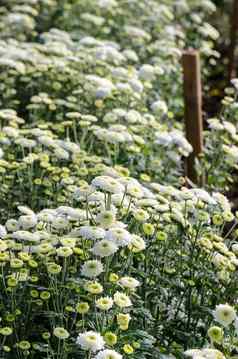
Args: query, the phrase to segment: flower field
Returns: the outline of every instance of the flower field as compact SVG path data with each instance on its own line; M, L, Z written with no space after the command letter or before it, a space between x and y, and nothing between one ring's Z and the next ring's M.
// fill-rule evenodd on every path
M226 82L224 74L228 59L222 55L222 47L229 39L228 24L233 1L183 0L1 0L0 5L0 359L238 359L238 353L238 142L238 77ZM194 147L186 135L183 67L181 61L184 51L191 48L199 51L204 102L202 139L204 149L195 158L193 166L197 180L193 181L187 175L188 159L194 154ZM227 24L223 33L221 23Z

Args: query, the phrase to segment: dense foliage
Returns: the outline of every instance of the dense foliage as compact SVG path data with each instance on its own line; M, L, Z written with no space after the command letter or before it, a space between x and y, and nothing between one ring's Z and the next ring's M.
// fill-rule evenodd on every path
M201 52L205 95L210 91L208 78L219 63L220 55L215 46L220 34L211 23L217 7L209 0L86 0L15 0L0 2L0 188L0 358L63 359L181 358L234 359L238 356L237 282L238 256L238 217L226 195L234 190L238 162L237 103L238 80L234 79L228 88L215 119L206 114L204 152L196 161L197 174L204 179L204 188L199 188L185 177L184 163L193 150L184 133L181 56L184 47L198 48Z

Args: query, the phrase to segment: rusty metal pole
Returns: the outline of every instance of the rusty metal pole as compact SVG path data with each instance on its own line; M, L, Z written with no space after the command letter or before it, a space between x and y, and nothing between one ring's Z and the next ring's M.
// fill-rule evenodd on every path
M197 177L194 165L195 165L195 158L201 154L203 150L203 132L202 109L202 89L201 80L200 57L199 51L194 50L190 50L184 51L182 58L183 71L184 77L184 91L185 119L185 123L186 135L187 139L193 147L193 151L190 155L187 160L186 172L188 178L194 183L201 184L201 179Z

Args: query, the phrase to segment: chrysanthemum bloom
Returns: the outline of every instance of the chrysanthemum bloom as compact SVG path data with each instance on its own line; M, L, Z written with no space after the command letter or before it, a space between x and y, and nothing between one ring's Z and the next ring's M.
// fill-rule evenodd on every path
M4 336L8 336L12 334L13 333L13 329L10 327L4 327L0 329L0 334L2 334Z
M122 228L118 227L110 229L106 233L106 237L104 237L110 241L113 241L117 246L122 247L126 246L131 243L131 234L126 230Z
M69 334L67 330L61 327L56 327L53 332L54 336L55 336L59 339L62 339L63 340L68 338L69 336Z
M87 350L94 352L96 352L103 349L105 343L103 337L98 333L93 331L89 331L78 335L80 336L77 337L76 343L81 346L82 349Z
M106 332L104 335L104 337L106 344L110 346L114 346L117 342L117 335L112 332Z
M99 213L98 214L96 217L96 222L100 224L100 226L101 226L106 229L111 227L115 222L116 221L115 214L113 211L106 210Z
M77 313L84 314L85 314L89 311L89 307L90 308L88 303L86 302L79 302L81 303L77 303L76 308Z
M114 243L111 241L105 239L101 241L96 243L92 249L92 251L95 255L104 258L102 257L107 257L117 252L118 248L118 246Z
M132 213L135 219L140 222L144 222L149 219L149 215L148 212L144 211L146 210L140 209L136 209L138 210L133 211L133 213Z
M210 327L208 331L208 335L210 339L212 342L221 343L223 338L224 333L222 329L223 328L221 328L217 326L213 326L211 327Z
M123 351L127 354L132 354L134 352L134 348L129 344L125 344L123 347Z
M53 250L54 248L52 244L50 243L44 242L46 243L41 243L41 244L37 246L37 250L35 250L39 253L45 254Z
M117 316L117 322L121 330L127 330L129 325L130 319L131 321L131 316L128 314L119 313Z
M185 355L190 357L193 359L226 359L224 355L219 351L215 349L204 349L200 350L196 349L191 349L189 350L188 350L184 353Z
M131 277L125 276L126 277L122 277L119 281L119 284L124 287L126 287L124 288L134 289L140 285L139 281Z
M81 271L82 275L86 277L93 278L99 276L103 271L103 266L101 262L97 260L90 260L86 262L85 262L82 267Z
M137 253L143 251L146 247L145 240L144 242L143 238L137 235L132 235L131 243L129 247L132 251L132 252Z
M232 245L232 250L237 256L238 254L238 243L236 243Z
M19 226L20 228L18 221L14 219L9 219L6 223L6 227L8 231L15 231L19 230Z
M113 299L114 299L115 304L119 306L121 308L123 308L128 307L132 305L132 303L129 297L125 294L120 292L116 292L114 295Z
M104 191L111 193L123 193L125 189L123 185L121 185L118 181L111 177L107 176L99 176L95 178L94 178L92 182L92 185Z
M139 79L146 81L152 81L155 77L155 70L153 66L149 64L145 64L140 67L138 75L139 77Z
M87 291L92 294L99 294L103 292L103 288L101 284L97 282L87 282L84 287L86 291Z
M81 236L84 238L93 240L102 239L105 237L105 230L102 228L94 226L82 226L81 228L80 226L79 232L80 236Z
M57 217L57 219L56 217L52 223L53 227L57 229L65 229L68 225L68 220L65 218L61 217Z
M97 307L102 310L107 311L112 308L113 304L113 299L109 297L101 297L103 298L99 298L96 302L96 307Z
M30 342L23 340L24 341L19 341L21 342L17 343L17 347L18 347L23 350L25 351L30 349L31 347L31 346Z
M10 262L10 267L15 269L23 267L24 263L22 260L15 258L16 259L12 259Z
M140 185L135 183L129 183L127 187L126 186L126 191L129 196L137 198L142 198L143 196L143 191Z
M62 267L59 265L55 263L50 263L47 267L48 272L51 274L57 274L61 272Z
M61 244L65 247L74 248L76 245L76 239L74 238L70 238L66 237L61 239L60 240Z
M8 247L8 246L5 241L4 241L0 239L0 252L4 252Z
M35 215L23 215L25 216L20 216L18 223L19 223L19 224L24 230L32 228L36 226L37 222L37 216Z
M122 359L122 355L117 352L113 350L106 349L106 350L100 352L93 358L96 359Z
M58 256L61 257L68 257L72 255L73 253L72 249L69 247L65 247L65 246L63 247L59 247L56 251Z
M234 308L227 304L219 304L221 305L217 305L215 310L213 314L216 321L226 327L232 323L235 319L236 317L236 313L234 309Z

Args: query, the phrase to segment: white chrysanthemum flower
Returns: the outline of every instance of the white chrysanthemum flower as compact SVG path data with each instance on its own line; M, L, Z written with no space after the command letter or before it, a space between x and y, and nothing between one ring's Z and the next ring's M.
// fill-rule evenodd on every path
M114 295L113 299L114 299L115 304L121 308L123 308L128 307L132 305L132 303L129 297L125 294L121 292L119 292L117 291Z
M59 216L61 217L58 217L54 218L53 223L52 221L52 226L56 229L65 229L68 225L69 223L67 219L66 218Z
M231 80L231 84L236 88L237 91L238 89L238 78L235 78Z
M169 132L165 131L161 132L156 132L155 135L155 143L163 146L167 146L171 144L172 140L171 136L170 136Z
M40 241L40 237L38 233L37 232L33 233L27 231L19 230L20 231L13 232L12 237L16 239L21 241L34 242L38 242Z
M111 226L115 224L116 219L115 214L113 211L106 210L99 213L98 214L96 217L96 222L100 224L100 226L101 226L106 229L111 227Z
M68 160L70 156L69 157L69 153L65 150L59 147L55 147L54 152L54 154L58 159L63 160Z
M164 101L160 100L153 102L151 106L152 111L156 114L159 115L163 115L167 113L168 112L168 108L166 103Z
M129 289L134 289L140 285L140 282L137 280L131 277L127 276L120 278L119 282L118 283L122 286Z
M99 298L96 302L96 307L102 310L107 311L111 309L113 305L113 300L112 298L107 296L108 297L103 297Z
M117 252L118 248L118 246L113 242L105 239L101 241L96 243L92 249L93 254L100 257L107 257Z
M99 176L95 178L94 178L92 182L92 185L97 188L110 193L121 193L125 191L125 190L124 186L120 184L117 180L111 177L107 176Z
M201 358L205 358L202 355L202 351L197 349L190 349L184 352L185 356L188 356L192 358L192 359L199 358L197 359Z
M81 209L77 209L67 206L61 206L56 209L56 213L61 216L66 217L69 219L75 220L79 220L82 221L87 219L86 213L87 212Z
M17 138L19 135L19 130L15 128L8 126L6 126L2 128L2 132L6 134L8 137Z
M15 140L15 143L18 144L23 147L30 149L34 148L37 144L38 143L34 140L32 140L25 138L19 138Z
M231 212L231 205L229 201L226 196L222 195L224 194L219 193L215 192L217 193L213 193L212 195L215 200L222 208L224 212Z
M45 254L53 250L54 248L52 244L50 243L44 242L46 243L41 243L41 244L37 246L36 252L40 253Z
M219 120L220 119L215 118L211 118L207 120L208 124L209 124L209 128L213 130L219 131L224 129L224 127Z
M137 235L132 235L131 247L133 252L136 253L143 251L146 247L145 240L144 242L143 238Z
M216 201L212 197L207 191L200 188L193 188L188 191L193 194L197 198L193 200L197 201L197 199L201 199L200 200L212 205L215 205L216 203Z
M86 239L96 240L98 239L102 239L105 237L105 233L106 233L104 229L99 227L93 226L81 226L79 230L79 235Z
M90 186L92 185L86 184L84 185L83 185L76 189L73 195L76 200L85 199L91 194L95 191L94 187Z
M18 206L17 209L22 213L26 215L34 215L34 213L29 207L23 206Z
M70 335L67 330L61 327L58 327L54 328L53 334L58 338L62 340L67 339L69 336Z
M78 335L76 342L82 349L91 351L92 352L96 352L103 349L105 343L103 337L98 333L93 331L89 331Z
M123 194L113 194L111 200L112 202L115 206L119 206L123 205L123 207L128 208L129 204L129 200L128 197Z
M121 359L123 358L122 355L115 351L113 350L107 349L103 351L101 351L92 359Z
M0 225L0 238L3 238L7 233L7 232L4 226Z
M73 254L73 250L69 247L63 246L56 249L57 256L62 257L66 257L64 258L71 256Z
M231 136L235 136L236 134L236 127L231 123L227 121L223 121L224 129L228 132L229 132Z
M152 81L155 77L155 70L153 66L149 64L145 64L140 67L138 75L139 79L146 81Z
M0 252L4 252L8 247L7 243L5 241L0 239Z
M45 135L38 137L38 139L39 143L47 147L53 146L55 145L55 141L52 137L48 136L43 136Z
M221 305L217 305L213 314L216 321L221 324L225 327L229 326L235 319L236 318L236 314L235 309L231 306L227 304L219 304Z
M101 99L105 98L110 96L112 92L112 87L107 87L99 86L97 89L95 94L96 98Z
M13 232L18 231L18 230L20 227L18 221L12 218L10 219L8 219L5 225L8 231Z
M138 60L139 60L137 55L135 51L130 49L125 49L123 52L124 56L129 60L134 62L138 62Z
M64 237L60 239L61 244L66 247L73 248L76 246L76 240L77 239L68 237Z
M150 216L148 212L142 209L136 209L135 211L134 209L132 213L135 219L140 222L144 222L149 219Z
M98 3L98 5L100 8L107 9L107 10L118 5L116 1L117 0L99 0Z
M229 145L231 146L223 144L222 147L224 151L227 155L229 159L234 161L237 162L238 160L238 147L234 145Z
M129 183L126 188L126 192L129 196L137 198L142 198L144 194L142 188L143 187L139 184L135 183Z
M128 83L129 83L132 89L133 90L139 94L143 92L144 88L143 84L142 83L142 82L135 78L131 78L133 79L130 79Z
M37 222L37 216L35 215L23 215L25 216L20 216L18 222L19 224L24 230L32 228L36 226Z
M48 210L44 210L37 214L37 216L38 220L44 222L49 223L51 223L55 220L56 216L55 218L55 213L51 212L46 211Z
M84 263L81 270L82 275L89 278L93 278L99 276L103 271L103 266L101 262L97 260L89 260Z
M112 228L106 232L106 234L105 238L109 240L109 241L113 241L117 246L122 247L129 245L131 243L132 237L130 233L126 230L124 228L120 228L116 227L114 228Z
M77 144L73 142L69 141L58 141L58 143L61 147L67 151L74 153L80 152L80 146Z
M185 355L192 358L193 359L226 359L224 355L219 351L215 349L200 349L202 350L195 349L191 349L184 352Z
M232 245L232 250L237 256L238 254L238 243L236 243Z

